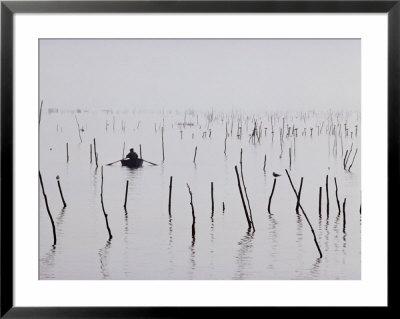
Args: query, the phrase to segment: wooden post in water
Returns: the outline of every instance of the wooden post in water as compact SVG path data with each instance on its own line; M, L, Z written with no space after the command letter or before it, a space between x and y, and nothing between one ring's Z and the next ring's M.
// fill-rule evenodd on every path
M250 204L249 199L247 192L247 189L245 184L243 172L242 155L242 149L241 147L240 158L240 164L241 178L244 190L245 195L246 197L247 203L249 210L249 216L251 224L253 228L253 231L255 231L255 229L252 217L252 213Z
M327 218L329 218L329 198L328 183L328 175L326 175L326 189L327 205Z
M334 178L336 191L335 190L336 196L336 197L338 208L338 213L339 215L341 211L340 202L338 196L338 190L336 177Z
M187 183L188 192L189 190L190 200L190 204L192 212L192 237L194 240L195 234L195 215L193 203L193 198L191 190L188 184Z
M69 161L69 154L68 143L66 143L66 150L67 160L67 164Z
M291 153L291 147L289 147L289 170L291 170L292 157L291 155L292 151Z
M142 151L141 144L139 144L140 156L141 160L142 158Z
M80 128L77 118L76 114L75 117L78 129L79 139L80 137L80 142L82 142L82 140L80 132Z
M319 218L321 218L321 207L322 191L322 187L319 187Z
M296 209L296 213L299 214L300 199L301 195L302 188L303 184L303 177L301 177L301 180L298 193L297 200Z
M224 214L225 209L225 205L223 201L222 203L223 212Z
M58 176L56 177L59 190L60 194L63 204L64 208L67 207L66 203L64 199L60 183L59 178Z
M45 192L41 175L40 171L39 170L39 175L40 183L42 188L42 192L45 200L45 203L48 215L50 219L52 225L53 237L53 246L55 246L57 241L56 235L56 231L54 221L49 208L48 203L47 196Z
M214 191L213 182L211 182L211 195L212 211L211 218L213 218L214 212Z
M127 197L128 193L128 186L129 182L127 179L126 184L125 198L124 205L124 209L126 210Z
M264 163L263 170L265 173L266 163L266 153L264 157Z
M174 177L170 176L169 192L169 200L168 207L169 215L171 218L171 202L172 186L172 182L173 178Z
M353 157L352 163L351 164L348 169L349 173L352 166L353 166L354 160L357 154L358 148L357 148Z
M90 163L92 163L92 144L90 144Z
M321 259L323 256L318 243L314 230L309 220L307 215L302 207L300 203L299 202L299 207L301 210L310 228L313 235L314 241L319 252L320 256ZM290 176L287 170L285 168L285 171L288 177L292 188L296 196L297 198L298 196L296 189L295 189Z
M197 147L196 145L195 149L193 161L194 164L196 160L197 151Z
M101 204L102 208L106 223L106 225L108 232L109 236L109 240L113 239L112 238L112 236L110 228L108 222L108 216L105 211L104 207L103 196L103 165L101 168Z
M273 194L274 194L275 187L276 185L276 180L278 179L274 178L274 181L271 193L269 198L268 207L268 213L271 214L272 214L270 210L271 203Z
M227 135L225 136L224 145L224 153L226 156L226 147Z
M98 157L97 155L96 142L94 137L94 143L93 141L94 147L94 154L95 158L96 168L98 168Z
M162 127L162 148L163 162L165 160L164 149L164 138L163 137L164 127Z
M345 233L346 221L346 215L345 210L346 198L344 198L343 205L343 233Z
M248 228L250 231L251 227L251 224L247 209L243 194L240 183L240 179L238 171L237 166L235 166L235 170L237 178L238 186L242 202L246 218L248 224Z

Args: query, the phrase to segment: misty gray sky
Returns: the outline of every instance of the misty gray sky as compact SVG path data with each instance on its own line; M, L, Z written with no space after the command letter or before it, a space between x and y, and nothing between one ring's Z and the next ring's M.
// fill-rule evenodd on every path
M249 110L346 109L360 109L361 101L361 41L356 39L352 40L311 40L236 39L182 39L68 40L41 39L39 43L40 47L40 97L47 107L56 107L68 109L81 108L97 109L108 108L125 109L129 108L176 109L190 108L203 109L221 109L244 108Z

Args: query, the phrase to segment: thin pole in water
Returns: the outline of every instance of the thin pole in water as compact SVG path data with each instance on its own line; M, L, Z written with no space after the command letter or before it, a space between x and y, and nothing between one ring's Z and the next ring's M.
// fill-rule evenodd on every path
M346 198L344 198L343 205L343 233L345 233L346 221L345 204L346 206Z
M322 191L322 187L319 187L319 218L321 218L321 207Z
M170 176L169 192L169 200L168 207L169 215L171 218L171 202L172 186L172 182L173 178L174 177Z
M103 165L101 168L101 202L102 208L106 223L106 225L108 232L109 236L109 240L113 239L112 238L112 236L108 221L108 216L105 211L103 199Z
M338 196L338 189L336 177L334 178L336 191L335 190L336 197L338 208L338 213L339 215L341 211L340 202Z
M235 166L235 170L237 178L238 186L242 202L246 218L248 224L248 228L250 231L251 227L251 224L248 213L246 205L243 194L240 183L240 179L238 171L237 166Z
M193 161L193 163L196 163L197 147L196 145L195 149Z
M320 255L320 259L323 256L318 243L314 230L309 220L307 215L302 207L300 203L299 202L299 207L304 215L309 226L313 235L314 241L316 245ZM292 188L296 196L297 198L298 196L298 195L291 180L290 176L287 170L285 168L285 171L288 177Z
M271 193L269 198L268 207L268 213L271 214L270 208L273 194L274 194L275 187L276 185L276 180L278 179L274 178L274 181Z
M56 231L54 221L49 208L48 203L47 196L45 192L41 175L40 171L39 170L39 175L40 183L42 188L42 192L44 197L47 211L49 217L52 225L53 237L53 246L55 246L57 241L56 235Z
M211 218L213 218L214 212L214 191L213 182L211 182L211 197L212 207L212 211Z
M58 175L57 177L57 182L60 194L63 204L64 208L68 206L67 205L64 199L64 198L61 187Z
M128 191L128 186L129 182L127 179L126 184L125 198L124 205L124 209L126 210L127 199Z
M164 139L163 134L164 136L163 131L164 133L164 127L162 127L162 148L163 162L165 160L164 147Z
M327 213L327 218L329 218L329 197L328 182L328 175L326 175L326 188L327 204L327 209L326 207Z
M302 188L303 184L303 177L301 177L301 180L298 193L297 200L296 209L296 213L299 214L300 199L301 195Z

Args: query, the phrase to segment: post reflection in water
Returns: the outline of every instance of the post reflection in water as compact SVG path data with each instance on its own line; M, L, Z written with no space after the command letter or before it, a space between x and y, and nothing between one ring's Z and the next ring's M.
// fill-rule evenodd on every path
M51 269L54 267L55 263L56 250L56 246L52 245L50 249L40 260L40 264L46 269ZM44 279L56 279L55 275L50 272L49 271Z
M108 279L110 275L108 266L108 262L107 260L109 251L111 247L111 240L108 240L103 248L99 250L98 255L99 255L100 267L100 272L102 276L102 279Z
M300 214L296 214L296 218L297 218L296 222L297 230L296 236L297 250L298 256L296 257L300 259L298 260L302 260L304 254L303 249L304 242L303 237L303 225L302 218Z
M168 234L169 238L168 245L168 257L169 271L169 275L172 276L174 272L174 263L173 244L173 230L172 217L169 217L168 222L169 227L168 228Z
M272 270L273 269L276 262L277 254L277 228L276 230L277 223L273 215L269 214L267 214L269 222L268 231L269 237L271 241L271 260L267 268Z
M195 260L196 255L195 242L196 241L195 234L195 224L193 221L192 228L192 239L190 247L189 246L190 252L190 259L189 257L190 262L190 266L189 275L191 279L193 278L195 270L196 270L196 258Z
M249 255L251 254L253 246L254 230L252 233L249 229L241 240L238 242L239 248L238 253L236 258L237 270L235 274L234 279L245 279L246 268L251 264L251 258Z

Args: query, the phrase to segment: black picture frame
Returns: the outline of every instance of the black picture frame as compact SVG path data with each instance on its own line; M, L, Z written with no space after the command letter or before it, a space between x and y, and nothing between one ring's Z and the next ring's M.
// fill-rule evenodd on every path
M253 13L258 12L281 13L388 13L388 156L388 172L381 172L388 175L388 218L392 219L389 213L395 214L399 212L397 187L399 180L399 160L400 128L399 122L400 86L400 0L390 1L370 0L348 1L338 1L230 1L128 1L1 1L1 220L1 300L0 317L13 318L134 318L174 318L198 315L226 316L230 310L223 307L214 308L204 307L195 309L191 307L26 307L15 307L13 299L13 172L16 168L13 165L13 22L15 13L99 13L144 12L187 13L242 12ZM247 308L242 307L233 310L232 314L246 316L253 309L263 309L258 307ZM305 307L289 309L297 316L309 310ZM392 296L388 295L388 306L379 309L390 309ZM388 234L393 234L390 228L395 224L388 222ZM389 235L388 246L390 251L390 239Z

